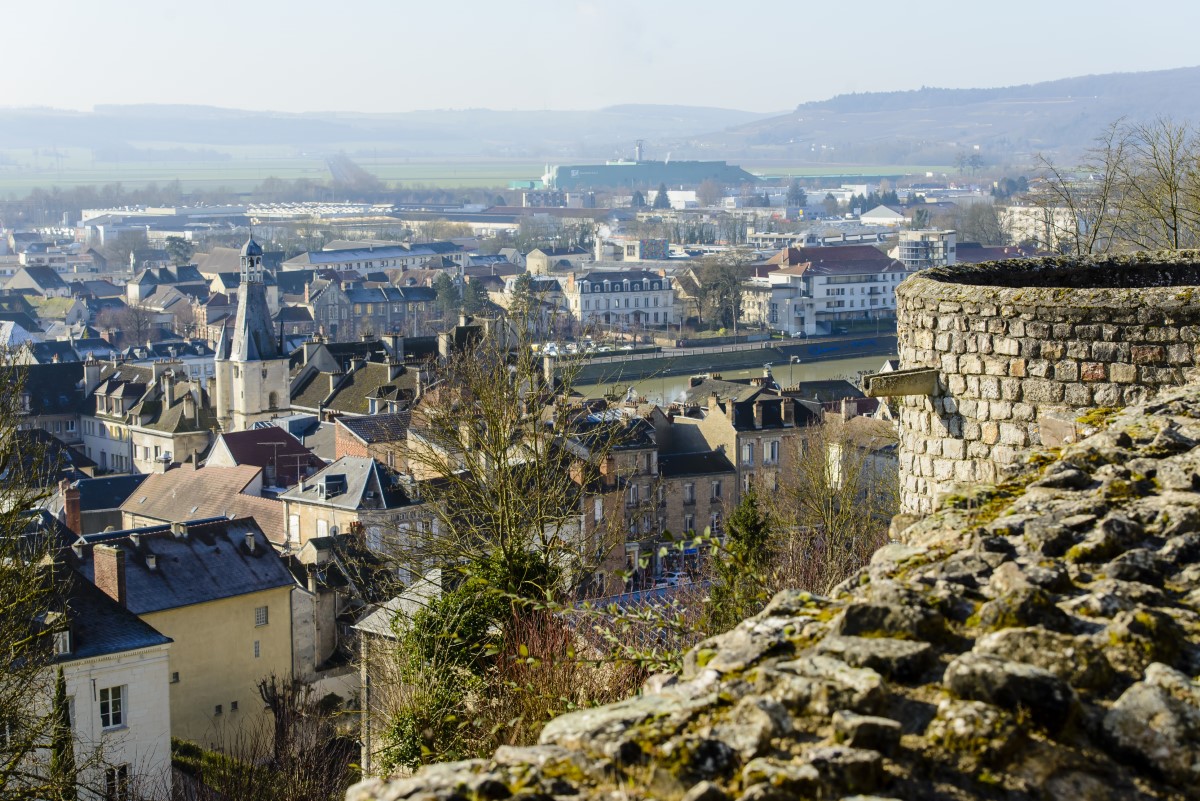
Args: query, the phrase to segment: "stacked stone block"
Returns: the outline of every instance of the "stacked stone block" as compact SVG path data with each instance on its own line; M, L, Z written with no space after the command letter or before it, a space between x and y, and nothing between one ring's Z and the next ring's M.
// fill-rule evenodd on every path
M1194 251L1112 258L1106 260L1057 258L956 266L925 271L906 280L897 290L899 354L902 368L935 368L939 371L940 395L900 397L900 459L902 502L907 511L929 513L936 496L957 484L994 483L1003 467L1013 462L1021 450L1043 444L1042 427L1048 419L1071 419L1096 407L1122 407L1143 402L1162 387L1184 384L1191 368L1200 363L1200 254Z

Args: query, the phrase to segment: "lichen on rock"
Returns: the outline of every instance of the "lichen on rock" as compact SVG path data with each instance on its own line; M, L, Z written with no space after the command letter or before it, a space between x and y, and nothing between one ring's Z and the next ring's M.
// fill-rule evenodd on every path
M570 713L549 723L536 747L502 749L494 758L426 767L410 778L369 780L350 789L349 801L407 799L546 798L732 801L739 799L1193 799L1200 779L1200 445L1200 390L1184 388L1159 397L1149 405L1105 415L1103 430L1046 458L1023 460L1002 493L980 491L986 503L949 502L939 511L909 524L862 571L824 599L799 592L780 593L763 612L692 650L678 679L655 678L639 696L617 704Z

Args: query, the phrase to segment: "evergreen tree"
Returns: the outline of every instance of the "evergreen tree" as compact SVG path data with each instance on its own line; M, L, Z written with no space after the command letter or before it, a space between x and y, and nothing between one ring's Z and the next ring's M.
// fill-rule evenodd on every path
M668 190L665 183L662 183L658 189L653 204L653 209L661 210L670 208L670 201L668 195Z
M644 194L639 190L635 190L631 199L631 207L636 208L642 208L646 206Z
M729 518L725 544L716 553L708 607L705 614L705 630L711 634L726 631L743 619L756 613L766 602L771 533L769 520L760 508L756 491L752 488L744 492L738 505Z
M433 286L436 293L436 303L443 317L449 319L456 315L462 307L462 300L458 289L450 275L442 271L435 280Z
M787 198L788 205L803 208L807 203L807 195L804 189L801 185L799 179L793 179L790 184L788 189Z
M57 801L73 801L77 798L74 748L64 674L61 665L57 670L53 708L50 770L52 781L58 790Z

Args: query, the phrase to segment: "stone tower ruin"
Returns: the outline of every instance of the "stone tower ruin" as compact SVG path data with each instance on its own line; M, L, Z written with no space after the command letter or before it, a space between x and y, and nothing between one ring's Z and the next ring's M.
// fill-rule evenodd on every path
M1029 447L1056 444L1071 435L1076 419L1097 408L1118 408L1145 401L1161 388L1185 384L1200 361L1200 251L1136 254L1125 257L1016 260L928 269L909 278L897 288L897 306L900 371L868 378L868 394L893 397L899 403L901 502L907 512L928 513L937 496L956 485L996 482L1001 470Z

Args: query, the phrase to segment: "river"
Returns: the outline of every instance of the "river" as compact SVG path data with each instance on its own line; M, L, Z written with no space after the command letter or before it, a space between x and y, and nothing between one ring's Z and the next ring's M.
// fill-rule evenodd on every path
M860 371L875 372L881 367L888 357L882 356L868 356L794 364L773 364L771 369L776 380L781 386L788 387L802 382L843 378L855 379ZM638 395L646 397L648 401L664 406L681 398L688 385L689 375L673 375L632 381L615 388L612 384L580 384L574 389L586 397L599 397L614 389L621 393L632 386ZM762 374L762 368L720 370L721 377L727 379L745 378Z

